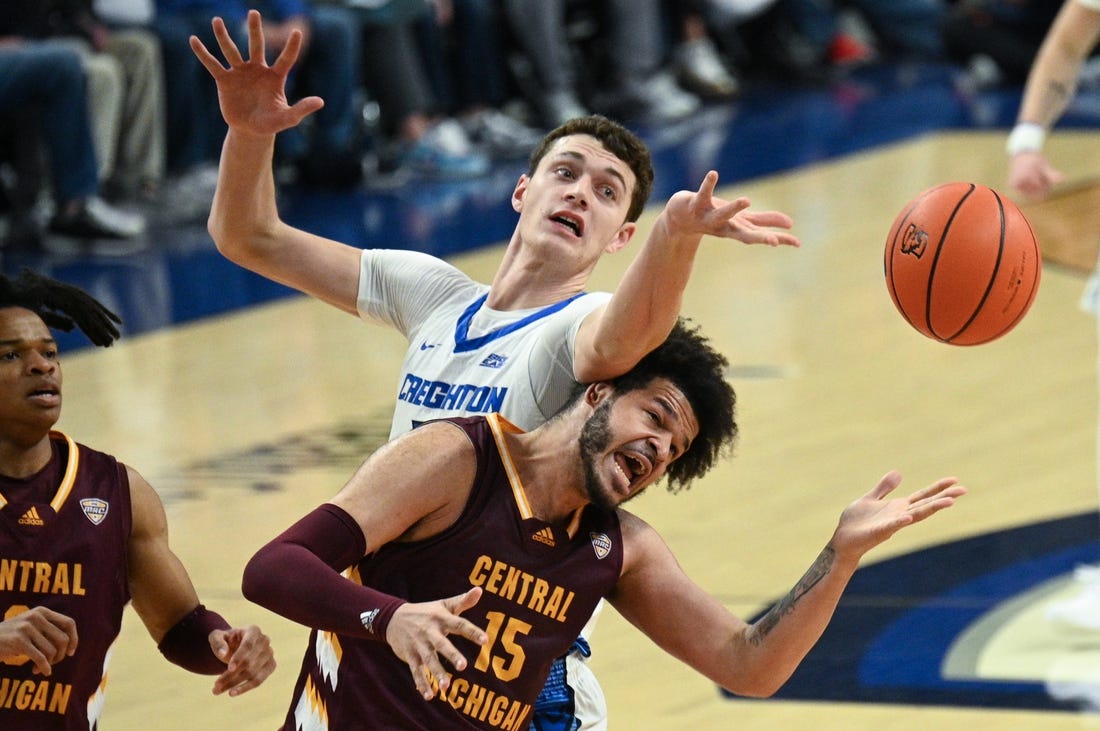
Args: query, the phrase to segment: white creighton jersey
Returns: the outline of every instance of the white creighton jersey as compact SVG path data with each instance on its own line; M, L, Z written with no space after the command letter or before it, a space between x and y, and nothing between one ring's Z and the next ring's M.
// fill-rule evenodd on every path
M484 306L489 286L474 281L448 263L423 253L405 251L365 250L361 258L358 309L361 318L388 324L403 333L409 342L399 381L390 437L395 437L426 421L451 416L499 412L522 429L530 431L558 411L574 389L573 344L583 318L610 299L610 293L581 294L563 302L541 308L503 312Z

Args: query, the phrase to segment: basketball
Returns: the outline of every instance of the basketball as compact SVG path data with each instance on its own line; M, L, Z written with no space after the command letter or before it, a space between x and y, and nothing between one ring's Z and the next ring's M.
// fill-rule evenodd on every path
M886 285L897 309L912 327L936 341L961 346L976 345L993 341L1011 331L1027 313L1036 296L1041 274L1040 247L1030 224L1015 204L993 189L975 183L951 182L927 189L909 201L895 219L886 241L884 263Z

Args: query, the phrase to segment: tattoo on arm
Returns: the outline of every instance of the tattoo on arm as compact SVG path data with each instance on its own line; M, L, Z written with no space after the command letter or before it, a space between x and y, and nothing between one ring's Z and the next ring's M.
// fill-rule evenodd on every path
M790 592L753 625L749 634L749 643L758 647L777 625L783 616L793 611L798 601L805 595L831 571L834 562L835 552L830 546L826 546L809 569Z

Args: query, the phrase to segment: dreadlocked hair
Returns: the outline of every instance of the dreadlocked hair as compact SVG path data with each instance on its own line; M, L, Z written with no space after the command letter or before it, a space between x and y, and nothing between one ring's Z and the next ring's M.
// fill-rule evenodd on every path
M67 333L78 327L95 346L109 347L121 335L118 327L123 322L118 316L80 288L50 278L25 268L15 280L0 274L0 308L19 307L32 311L40 317L47 326Z
M689 487L693 480L705 474L724 453L733 449L739 430L735 418L736 396L733 387L725 378L728 360L710 345L709 341L689 319L681 317L666 340L642 359L633 369L613 381L617 394L645 387L656 378L667 378L685 395L699 424L699 433L690 446L667 470L667 488L674 493Z

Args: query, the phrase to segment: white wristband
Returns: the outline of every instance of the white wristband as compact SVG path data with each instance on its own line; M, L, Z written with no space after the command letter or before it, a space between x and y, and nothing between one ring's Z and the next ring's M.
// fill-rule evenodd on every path
M1021 152L1038 152L1042 150L1046 135L1044 128L1038 124L1025 122L1016 124L1009 136L1006 145L1006 149L1009 156L1013 156Z

